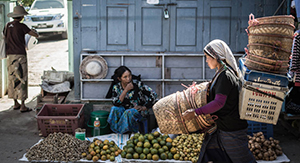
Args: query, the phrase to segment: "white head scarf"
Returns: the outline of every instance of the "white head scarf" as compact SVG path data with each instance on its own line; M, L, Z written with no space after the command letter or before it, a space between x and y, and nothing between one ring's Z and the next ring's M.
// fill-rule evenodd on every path
M217 39L216 39L208 43L204 48L204 52L211 56L212 57L218 60L226 60L227 64L233 69L238 76L238 77L240 76L240 72L237 65L236 61L232 53L232 52L228 46L224 41Z

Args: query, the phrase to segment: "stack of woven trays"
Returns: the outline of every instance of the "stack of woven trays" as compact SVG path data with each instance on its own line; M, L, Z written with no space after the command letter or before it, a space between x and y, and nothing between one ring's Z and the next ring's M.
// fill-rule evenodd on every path
M250 69L267 72L278 74L286 74L288 70L289 64L288 66L293 40L294 28L294 17L286 15L265 17L257 18L255 19L253 14L249 14L249 19L247 31L248 35L248 44L245 50L247 54L246 58L245 65Z

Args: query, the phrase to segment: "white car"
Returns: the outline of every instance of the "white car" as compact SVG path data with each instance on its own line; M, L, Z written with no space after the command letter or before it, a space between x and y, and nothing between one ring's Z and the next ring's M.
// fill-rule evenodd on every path
M57 34L61 34L62 38L67 38L68 21L67 0L35 0L32 5L29 11L28 12L29 14L24 17L24 23L30 28L36 29L39 34L42 35Z

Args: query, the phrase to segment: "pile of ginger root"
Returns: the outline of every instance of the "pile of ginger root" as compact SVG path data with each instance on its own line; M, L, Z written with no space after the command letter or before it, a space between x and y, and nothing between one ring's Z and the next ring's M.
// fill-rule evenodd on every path
M248 135L248 147L253 154L256 160L264 160L269 161L276 160L277 158L277 156L279 156L283 154L282 149L279 144L279 140L275 140L275 139L271 137L268 139L266 139L263 133L264 132L256 132L258 133L253 133L253 136Z

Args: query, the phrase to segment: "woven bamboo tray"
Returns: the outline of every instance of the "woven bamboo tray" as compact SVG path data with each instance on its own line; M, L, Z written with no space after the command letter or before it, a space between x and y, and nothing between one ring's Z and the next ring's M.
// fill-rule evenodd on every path
M245 63L245 64L249 69L254 70L262 71L267 72L278 74L286 74L288 72L288 68L289 66L276 65L272 65L259 62L251 60L252 59L246 58Z
M293 36L294 32L294 25L290 24L285 24L271 23L267 23L265 24L261 24L251 25L247 27L249 34L269 34L273 35L273 34L286 36L291 37Z
M278 47L269 45L261 44L249 44L247 45L249 52L249 53L254 54L258 56L270 59L277 60L289 60L289 58L291 54L291 52Z
M247 53L246 59L247 58L251 60L265 64L267 64L277 66L288 66L289 60L275 60L262 57L255 55L256 54Z
M198 124L197 119L193 119L189 121L184 121L182 115L183 112L187 110L192 108L189 104L186 95L188 95L193 91L192 86L184 91L180 92L179 91L170 95L167 96L161 99L153 106L153 110L158 123L159 128L162 133L167 134L180 134L197 131L201 129L199 125ZM195 85L195 87L197 91L195 94L194 99L197 106L195 107L199 108L207 103L206 94L207 92L208 82L204 82L199 84Z
M272 16L264 17L256 18L259 23L273 23L288 24L294 24L294 17L291 15L280 15L276 16Z
M273 46L281 48L287 51L290 51L292 47L293 41L293 37L283 36L285 35L280 35L262 34L249 34L248 37L248 43L251 44L264 44Z

